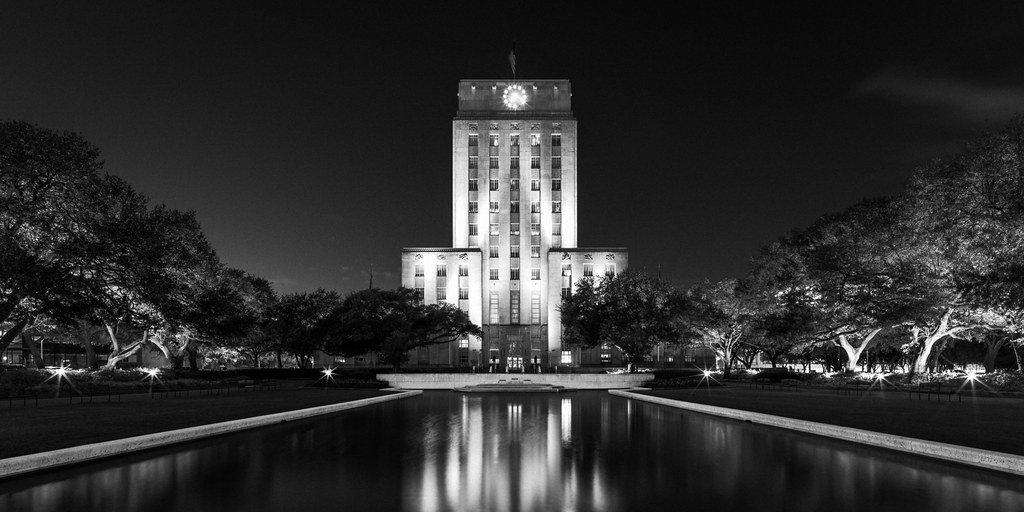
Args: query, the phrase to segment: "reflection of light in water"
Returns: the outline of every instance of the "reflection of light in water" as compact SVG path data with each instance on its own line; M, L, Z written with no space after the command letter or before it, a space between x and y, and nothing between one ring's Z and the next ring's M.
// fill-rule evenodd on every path
M561 401L561 439L564 446L568 447L572 440L571 436L572 416L572 401L568 398L563 398Z

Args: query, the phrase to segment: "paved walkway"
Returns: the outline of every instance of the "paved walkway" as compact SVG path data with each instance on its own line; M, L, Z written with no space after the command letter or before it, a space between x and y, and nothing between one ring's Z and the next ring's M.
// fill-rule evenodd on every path
M934 395L931 400L912 398L905 392L891 391L854 394L822 388L774 389L755 389L741 382L723 387L644 391L648 395L855 428L1024 456L1024 400L1017 398L978 397L966 392L961 403L954 395L951 402L944 396L940 402Z

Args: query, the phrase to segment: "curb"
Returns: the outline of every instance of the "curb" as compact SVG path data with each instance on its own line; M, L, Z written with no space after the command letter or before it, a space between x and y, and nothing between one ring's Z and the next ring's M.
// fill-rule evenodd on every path
M627 398L758 424L766 425L848 441L964 464L1017 475L1024 475L1024 456L967 447L859 429L765 414L681 401L633 393L642 389L635 388L631 391L609 390L610 394Z
M130 453L254 428L312 417L414 396L422 394L422 391L401 391L394 394L357 400L335 404L222 422L97 443L4 459L0 459L0 479L37 471L53 469L62 466Z

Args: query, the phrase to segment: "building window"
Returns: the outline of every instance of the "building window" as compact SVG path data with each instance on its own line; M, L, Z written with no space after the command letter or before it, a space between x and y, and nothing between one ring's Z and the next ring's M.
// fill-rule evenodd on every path
M442 264L438 264L436 267L436 276L440 277L444 277L447 275L446 272L447 268L446 265Z
M551 145L554 147L560 147L561 145L561 134L552 134L551 137Z
M470 179L468 184L469 188L467 188L471 191L477 191L478 189L478 180L476 179Z
M609 263L605 264L605 276L610 277L614 277L616 273L616 268L614 263Z
M539 169L540 167L540 157L538 156L532 156L531 159L531 169Z
M512 222L510 226L510 234L514 235L518 235L520 232L520 223L516 222Z
M540 235L540 223L531 223L531 234L534 235Z
M561 290L561 297L562 299L566 299L570 297L571 295L571 287L562 287Z
M561 267L561 274L563 277L567 277L571 276L571 264L562 264Z
M475 223L470 223L469 226L469 235L472 236L477 236L478 234L478 225Z
M497 223L490 223L490 235L498 235L500 234L499 229L499 224Z
M536 133L532 133L530 134L531 146L539 146L540 144L540 134Z
M520 135L518 134L510 134L510 146L519 146L520 144Z
M516 214L520 213L520 202L518 201L512 201L510 204L510 212L514 214Z
M492 258L498 258L499 256L499 247L497 246L493 246L489 247L489 257Z
M415 277L420 277L424 276L424 265L422 264L416 264L414 267Z
M570 350L561 350L560 364L564 364L571 365L572 363L572 354Z
M520 269L518 268L511 268L510 271L510 280L516 281L520 280Z
M458 345L460 349L468 349L469 347L469 342L468 338L464 337L459 339L459 344L460 345Z
M499 307L498 294L492 293L490 296L489 310L490 324L499 324Z
M551 182L551 190L554 191L560 191L561 189L561 179L552 179Z
M478 213L478 202L474 201L470 201L469 204L469 208L468 212L471 213Z
M552 226L552 235L555 236L561 236L561 224L559 223L553 223Z
M540 189L540 185L539 180L531 180L531 190L534 191L539 191Z
M498 213L499 211L499 202L495 201L491 201L489 204L489 209L490 213ZM495 181L497 180L493 180L491 181Z
M467 287L460 287L459 290L459 299L462 300L468 300L469 298L469 288Z
M495 146L495 147L499 145L499 135L497 134L490 134L489 136L490 146Z
M531 271L531 280L540 280L540 269L538 268L532 268Z
M540 213L540 203L538 202L531 202L531 213Z
M469 138L468 145L472 147L474 147L478 146L478 134L469 134Z
M552 201L552 213L561 213L561 202L559 201Z
M552 157L551 166L553 170L560 170L561 168L561 157Z
M511 158L510 156L510 169L514 170L518 170L520 167L520 157L516 156L512 156Z
M473 170L478 169L478 157L476 156L470 156L469 159L469 169Z
M510 182L510 190L513 191L519 191L519 184L520 180L518 179L511 179Z
M460 264L459 267L459 276L461 277L465 277L469 276L468 265L464 264Z
M520 249L519 245L512 245L510 248L510 257L515 258L519 258L520 256Z
M490 191L497 191L499 186L499 180L495 179L491 179L490 181L489 179L489 187Z
M584 263L583 268L583 276L586 277L593 277L593 273L594 267L593 263Z
M499 280L499 269L495 268L491 268L493 269L489 269L489 279L492 280Z
M540 246L536 245L532 245L531 248L531 257L534 258L539 258L540 256Z
M443 301L447 299L446 288L447 287L437 287L436 291L437 295L437 300L439 301Z
M541 313L540 296L535 294L531 299L531 323L538 325L541 323Z
M424 293L424 288L422 287L416 287L414 290L416 298L417 301L421 302L423 301Z
M495 156L490 156L489 159L489 168L492 169L497 169L499 166L499 157Z

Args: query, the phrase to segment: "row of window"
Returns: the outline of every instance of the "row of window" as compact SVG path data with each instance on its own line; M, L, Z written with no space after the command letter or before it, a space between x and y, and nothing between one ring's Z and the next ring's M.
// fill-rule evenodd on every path
M498 201L489 201L489 213L500 213L500 205ZM468 213L479 213L479 203L476 201L470 201L468 204ZM541 213L541 203L536 201L530 201L530 209L531 213ZM520 201L510 201L510 213L516 214L520 212ZM551 201L552 213L561 213L561 201Z
M468 191L479 191L479 180L474 178L468 179ZM489 179L489 191L495 191L499 190L500 182L498 179ZM510 179L510 191L520 191L520 179ZM561 191L561 179L551 179L551 191ZM532 179L530 182L530 191L540 191L540 180L536 179Z
M583 277L593 277L594 267L594 263L583 263ZM604 276L614 277L616 272L616 265L613 263L605 263ZM447 265L443 264L436 264L436 277L447 277ZM415 277L423 277L425 272L424 264L416 264L414 268ZM520 280L520 268L512 268L510 271L510 280ZM469 275L469 269L467 264L459 264L459 275L464 277ZM499 280L499 269L491 268L489 271L489 280ZM571 266L567 264L563 264L561 268L561 276L571 276ZM531 280L540 280L540 268L531 268ZM512 257L518 257L519 253L518 246L513 246ZM531 246L531 253L536 248L537 257L539 257L539 246Z
M495 236L500 235L500 227L499 223L489 223L489 235ZM541 229L540 223L530 223L530 231L532 236L539 236ZM479 236L479 225L476 223L469 223L469 236ZM515 222L510 224L510 235L519 235L521 223ZM552 225L552 236L561 236L561 223L556 223ZM497 253L490 256L493 257L498 257ZM513 247L518 247L518 244L513 244ZM512 257L518 257L518 255L512 255ZM535 256L533 257L539 257L539 254Z
M436 277L447 277L447 265L443 264L436 264ZM414 265L414 273L416 277L423 277L424 275L425 269L423 264L418 263ZM469 275L469 266L466 264L459 264L458 270L460 277L465 277Z
M520 170L520 156L510 156L510 170ZM551 160L551 166L552 170L561 170L561 156L553 156ZM489 169L499 169L499 156L489 156ZM540 156L531 156L530 165L530 169L540 169ZM469 169L479 169L478 157L471 154L469 162Z
M493 147L499 146L500 142L500 134L489 134L488 139L489 145ZM530 133L530 146L539 146L541 143L541 134L537 133ZM509 146L520 146L521 134L509 134ZM553 133L551 136L551 146L556 147L561 147L561 133ZM479 147L479 134L469 134L468 145L472 147Z

